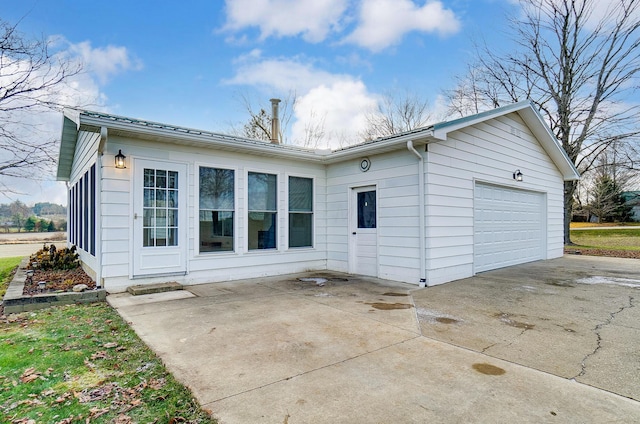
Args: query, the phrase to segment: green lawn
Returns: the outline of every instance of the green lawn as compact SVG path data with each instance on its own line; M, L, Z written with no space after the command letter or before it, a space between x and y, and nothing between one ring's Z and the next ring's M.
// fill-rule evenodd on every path
M23 257L13 257L9 258L0 258L0 297L1 299L4 295L13 275L13 270L18 266L21 261Z
M30 423L56 423L60 424L81 423L215 423L208 413L200 407L187 388L178 383L166 369L159 358L143 343L121 317L106 302L88 305L69 305L9 316L0 320L0 422L25 424ZM0 275L8 275L21 258L0 261Z
M640 250L640 229L604 229L582 230L571 230L571 240L576 244L581 246L602 249L629 250Z

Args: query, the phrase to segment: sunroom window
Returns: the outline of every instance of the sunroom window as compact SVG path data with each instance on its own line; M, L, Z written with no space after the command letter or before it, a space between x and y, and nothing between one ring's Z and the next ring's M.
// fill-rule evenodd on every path
M200 167L199 178L199 227L200 253L207 252L233 251L234 249L234 170L205 167Z
M289 177L289 247L312 247L313 243L313 180L309 178L293 177Z
M266 249L275 249L277 245L277 176L272 174L248 172L248 246L249 250Z

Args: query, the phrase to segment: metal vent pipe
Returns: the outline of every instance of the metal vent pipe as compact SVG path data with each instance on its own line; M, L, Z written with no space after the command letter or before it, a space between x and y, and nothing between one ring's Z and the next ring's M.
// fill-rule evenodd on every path
M281 101L280 99L272 98L270 101L272 105L272 114L271 143L276 144L280 144L280 132L279 109L279 104Z

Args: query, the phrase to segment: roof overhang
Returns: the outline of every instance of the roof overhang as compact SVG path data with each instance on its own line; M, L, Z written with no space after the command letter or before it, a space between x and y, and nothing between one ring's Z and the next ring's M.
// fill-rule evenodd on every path
M467 117L441 123L433 125L433 137L440 140L446 140L449 133L467 127L492 119L512 113L517 113L527 125L537 139L541 144L543 148L562 174L565 181L574 181L580 179L580 174L551 130L533 104L530 99Z
M58 180L69 181L79 131L101 133L99 151L103 148L107 135L128 138L133 138L163 143L209 148L213 147L227 151L277 158L293 159L321 164L330 164L374 154L379 154L407 148L409 140L415 146L446 140L449 133L499 116L514 112L518 113L530 128L552 160L560 170L565 180L577 180L581 176L530 101L517 103L468 117L442 123L336 150L315 150L289 145L273 144L262 141L209 132L87 111L65 110L57 176Z

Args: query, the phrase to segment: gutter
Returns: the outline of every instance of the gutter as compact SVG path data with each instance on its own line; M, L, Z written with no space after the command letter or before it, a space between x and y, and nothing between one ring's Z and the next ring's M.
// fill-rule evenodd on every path
M426 207L425 200L424 162L424 158L415 148L413 144L413 140L407 140L407 149L415 155L418 159L419 205L419 238L420 260L420 276L419 287L423 289L426 285L426 240L425 207Z

